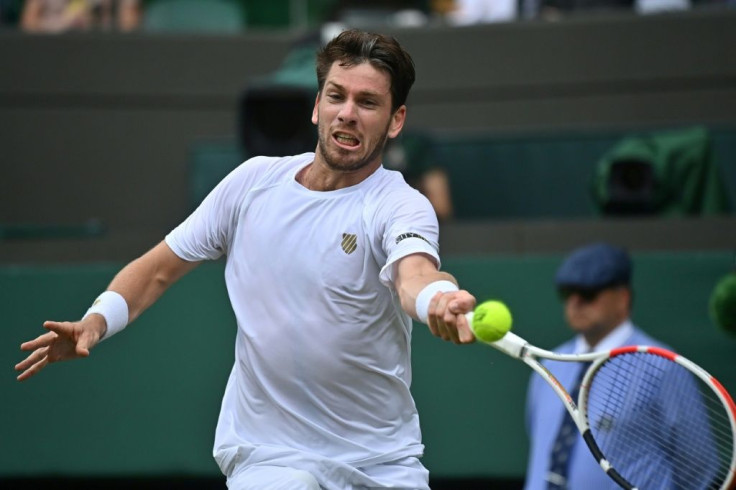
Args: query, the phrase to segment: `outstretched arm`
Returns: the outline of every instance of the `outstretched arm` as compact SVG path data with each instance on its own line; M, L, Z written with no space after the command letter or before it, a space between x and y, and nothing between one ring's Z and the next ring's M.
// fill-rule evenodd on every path
M445 340L460 344L475 342L475 337L470 329L465 314L473 310L477 300L466 290L457 290L457 282L452 275L438 270L433 260L423 254L414 254L403 258L397 264L395 284L403 309L413 318L424 321L422 317L426 315L426 321L432 334ZM417 304L417 298L422 296L422 292L429 286L428 291L433 291L433 284L439 281L448 281L454 286L450 288L439 288L438 292L430 294L428 308L425 312L417 311L417 305L421 310L425 304L422 300Z
M106 290L116 292L124 298L128 309L128 324L134 320L160 297L166 289L200 263L181 260L163 241L147 253L125 266L114 278ZM49 331L35 339L21 344L21 351L32 351L29 356L14 367L20 373L17 378L20 382L35 375L49 363L65 360L87 357L90 351L105 335L108 327L105 318L96 312L77 322L67 322L47 321L42 325Z

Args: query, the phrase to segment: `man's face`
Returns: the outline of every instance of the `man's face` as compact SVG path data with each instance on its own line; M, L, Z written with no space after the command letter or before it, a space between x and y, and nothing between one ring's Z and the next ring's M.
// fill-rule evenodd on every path
M324 161L331 169L346 172L356 171L365 167L374 168L380 164L382 152L387 138L395 138L402 129L406 113L406 107L402 106L395 112L391 112L390 76L367 63L345 67L341 66L336 62L332 66L326 78L322 91L318 94L313 112L312 122L318 125L318 135L317 157Z
M567 322L574 331L599 340L629 317L629 311L630 293L626 287L613 287L595 291L587 291L571 289L566 290L563 295L564 311Z

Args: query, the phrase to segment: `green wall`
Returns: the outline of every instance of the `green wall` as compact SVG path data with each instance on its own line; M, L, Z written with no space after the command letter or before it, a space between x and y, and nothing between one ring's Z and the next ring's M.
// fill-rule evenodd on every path
M482 135L440 136L437 140L437 159L449 173L456 218L463 219L591 218L599 215L593 190L598 165L602 158L624 141L645 136L654 137L668 133L692 131L697 126L665 127L643 131L627 130L548 132L520 135ZM701 161L704 168L713 169L728 200L736 204L736 130L732 127L703 127L708 133L710 152ZM676 158L669 158L668 162L674 167ZM476 191L479 182L484 191ZM723 214L734 208L733 203ZM671 189L674 194L682 189Z
M41 325L45 319L71 319L80 317L94 296L105 287L121 264L113 263L78 266L7 266L0 269L0 311L4 320L0 335L0 357L6 375L0 376L0 477L54 474L85 475L152 475L171 474L218 475L218 471L210 455L219 404L233 357L235 326L222 279L222 262L201 266L173 288L125 332L98 346L87 360L54 365L26 383L16 383L13 365L24 357L17 346L42 332ZM475 476L522 476L524 471L526 443L523 427L523 400L530 371L522 364L480 344L460 347L434 339L423 325L416 325L413 344L414 374L413 388L420 413L427 452L424 461L436 477ZM733 263L732 251L701 253L643 253L635 255L636 321L711 372L736 393L736 338L728 338L711 325L706 306L712 288ZM447 257L443 266L481 299L498 298L505 300L515 314L515 332L543 347L551 347L568 337L550 280L561 258L555 255L528 256Z

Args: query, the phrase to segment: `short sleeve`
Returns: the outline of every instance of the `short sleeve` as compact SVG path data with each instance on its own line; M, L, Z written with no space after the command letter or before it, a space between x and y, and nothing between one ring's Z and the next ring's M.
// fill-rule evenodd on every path
M393 199L387 200L381 211L386 214L386 226L383 237L382 244L387 260L381 270L379 278L381 282L389 288L393 288L395 263L402 258L415 253L422 253L431 257L439 268L441 263L439 255L439 228L436 215L429 201L424 196L414 189L408 188Z
M249 191L252 189L269 162L264 159L255 158L245 162L236 168L217 185L190 216L167 235L165 241L176 255L187 261L214 260L227 253L238 223L238 218Z

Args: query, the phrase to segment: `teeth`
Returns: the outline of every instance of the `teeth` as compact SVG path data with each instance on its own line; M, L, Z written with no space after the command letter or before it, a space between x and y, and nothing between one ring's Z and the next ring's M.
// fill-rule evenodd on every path
M340 143L349 144L354 145L352 144L357 144L357 140L354 138L349 136L341 135L337 135L336 138Z

